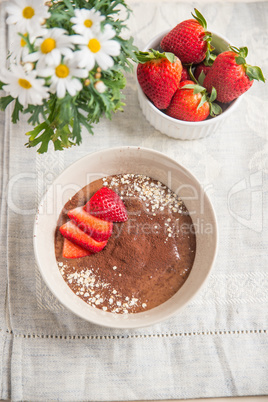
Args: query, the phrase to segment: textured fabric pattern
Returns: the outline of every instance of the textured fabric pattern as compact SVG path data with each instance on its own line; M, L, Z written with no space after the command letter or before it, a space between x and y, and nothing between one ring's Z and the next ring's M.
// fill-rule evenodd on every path
M24 117L15 127L10 123L10 110L0 114L1 141L1 217L0 352L0 395L1 399L46 401L50 400L73 401L89 400L93 401L169 399L247 395L264 395L268 393L268 344L267 331L268 275L267 231L268 149L267 84L256 83L244 97L238 110L224 124L215 135L199 141L185 142L169 138L152 128L142 115L138 103L134 75L128 74L127 79L125 112L114 115L112 121L102 120L95 128L94 137L84 132L82 146L61 152L50 151L41 157L33 150L24 148L28 126ZM163 152L185 166L200 180L213 202L219 223L219 252L213 271L205 286L195 299L179 314L163 323L137 330L116 330L95 326L78 318L64 308L53 296L43 282L35 262L32 240L34 216L41 198L47 188L63 169L90 152L120 145L142 146ZM268 2L246 3L223 2L219 3L156 2L136 0L130 3L133 13L129 25L137 46L142 49L149 38L189 17L194 5L205 15L211 29L225 35L237 46L249 46L248 62L262 66L264 76L268 76ZM6 51L6 41L10 44L11 33L6 34L3 6L1 4L0 47L2 56Z

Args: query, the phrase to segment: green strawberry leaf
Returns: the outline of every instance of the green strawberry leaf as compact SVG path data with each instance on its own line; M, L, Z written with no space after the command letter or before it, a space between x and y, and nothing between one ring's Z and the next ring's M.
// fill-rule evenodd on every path
M238 48L233 46L229 46L230 50L234 52L239 55L235 58L237 64L240 65L244 65L246 74L249 78L251 82L254 78L255 80L265 82L265 78L262 71L260 67L248 65L245 58L247 57L248 53L248 48L246 47Z
M181 89L192 89L194 90L194 94L201 93L205 91L206 91L206 89L200 85L198 84L188 84L184 85Z
M194 89L196 84L187 84L185 85L180 89Z
M205 89L203 86L196 84L194 88L194 94L201 93L206 90Z
M258 81L260 81L265 82L265 78L260 67L254 66L246 65L246 73L250 80L252 81L254 79Z
M198 78L198 81L201 86L203 85L204 80L206 76L203 70L202 70Z
M164 54L167 59L172 63L174 63L176 59L176 57L173 53L169 52L165 52Z
M218 104L214 103L210 103L210 114L212 117L216 117L218 115L222 113L222 109Z
M155 60L157 59L164 58L168 59L171 63L174 63L176 61L176 57L173 53L169 52L162 52L162 53L153 49L148 50L150 51L142 52L144 51L135 52L136 57L139 63L143 64L149 61Z
M236 62L238 65L242 65L246 64L246 61L244 57L240 56L236 57L235 58Z
M246 58L248 54L248 48L246 47L238 48L234 46L229 45L229 49L240 56L244 58Z
M212 90L210 95L209 102L211 102L211 103L215 101L217 97L217 92L215 88L216 87L212 87Z
M248 54L248 48L246 47L242 47L244 48L239 48L239 53L241 57L246 58Z
M207 23L205 19L201 13L195 8L194 7L195 14L197 15L195 15L192 13L191 12L192 15L206 31L207 27Z
M204 60L204 64L207 66L212 66L212 65L214 62L217 56L216 54L211 53L212 50L213 52L213 50L212 48L210 52L209 52L209 56Z
M202 108L203 104L207 102L207 98L206 94L203 94L200 101L198 106L197 109L198 110L201 106Z

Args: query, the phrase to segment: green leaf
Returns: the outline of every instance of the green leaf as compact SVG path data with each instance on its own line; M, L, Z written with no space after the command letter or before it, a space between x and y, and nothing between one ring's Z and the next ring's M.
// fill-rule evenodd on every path
M44 107L44 105L28 105L28 106L24 111L25 115L26 114L30 113L31 115L28 120L28 124L29 123L33 125L40 124L40 115L42 116L44 120L46 119Z
M88 131L89 133L93 134L92 126L90 124L82 114L79 114L79 119L81 123L82 124L83 124Z
M203 94L197 108L197 110L204 105L204 103L208 102L207 101L207 99L206 94Z
M241 57L245 59L247 57L248 53L248 48L246 47L237 48L237 47L229 45L229 49L240 56Z
M195 77L192 70L192 65L191 63L188 67L188 72L192 81L196 84L198 85L199 83Z
M195 15L192 13L191 13L192 15L200 24L206 31L207 28L207 23L205 19L201 13L195 8L194 7Z
M81 127L80 123L79 118L80 113L78 113L76 108L74 108L73 128L73 138L76 138L76 142L79 144L80 143L82 139L81 134Z
M216 103L210 103L210 114L212 117L216 117L218 115L222 113L222 108Z
M14 99L11 95L10 95L0 98L0 110L5 110L6 108Z
M256 79L254 80L265 82L265 78L260 67L254 66L246 65L246 73L250 80Z
M19 103L18 99L16 99L14 107L12 114L12 123L15 124L16 124L19 119L19 113L23 111L23 106Z
M164 58L168 59L171 63L174 63L176 61L176 57L173 53L167 52L160 52L153 49L149 49L151 50L147 52L135 52L136 57L138 61L138 62L143 64L149 61Z
M217 97L217 92L215 88L216 87L212 87L212 90L210 95L209 102L211 102L211 103L215 101Z
M203 85L204 80L206 76L203 70L202 70L200 74L199 73L198 81L201 86Z
M187 84L185 85L180 89L195 89L196 84Z
M240 65L246 64L246 61L244 57L239 56L235 58L237 64Z
M32 130L26 133L30 138L29 137L29 141L33 141L38 135L41 131L42 131L47 127L47 123L45 122L42 123L38 125Z

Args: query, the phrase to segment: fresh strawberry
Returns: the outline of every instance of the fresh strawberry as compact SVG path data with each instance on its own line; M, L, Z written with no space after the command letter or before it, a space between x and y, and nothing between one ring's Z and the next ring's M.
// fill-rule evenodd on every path
M165 111L168 116L181 120L188 121L202 121L206 119L210 113L213 117L217 114L221 113L221 109L218 105L211 103L215 100L216 96L215 89L208 100L205 88L202 87L196 84L192 81L182 81L180 84L178 89L174 95L170 104L166 111Z
M203 62L199 64L195 67L194 73L194 77L195 77L198 82L199 80L199 76L200 78L202 77L201 74L203 75L203 80L211 68L211 66L207 65ZM202 85L202 82L199 83Z
M111 236L113 227L113 223L100 219L95 216L91 215L83 209L85 207L78 207L73 209L68 212L68 217L82 230L89 235L98 242L107 240Z
M62 257L70 259L79 258L87 256L92 254L91 252L73 243L66 238L64 238L63 249L62 253Z
M211 40L211 33L206 31L207 27L206 21L200 12L196 8L195 11L196 15L192 14L194 19L185 20L173 28L162 40L160 46L166 52L172 52L180 59L183 64L190 64L192 63L197 64L201 62L206 58L208 59L212 48L210 44Z
M103 187L95 193L86 204L83 209L90 214L95 216L101 219L111 222L122 222L127 221L128 217L126 209L124 204L120 197L114 191L107 187Z
M230 50L219 54L216 58L210 70L204 80L203 84L210 93L213 86L217 91L217 100L223 103L227 103L237 98L249 89L253 83L253 79L260 80L264 82L266 81L260 68L256 66L251 66L247 64L245 59L248 53L248 49L246 47L240 48L232 47L231 45Z
M94 253L101 251L106 245L107 243L107 239L106 241L98 242L91 237L82 230L71 221L68 221L68 222L62 225L59 229L62 235L69 240L77 245L78 245L87 250Z
M167 108L176 90L181 79L182 65L179 59L171 53L161 53L152 49L150 52L140 52L136 54L139 63L137 69L137 75L138 81L143 91L158 109L163 109Z
M188 68L187 66L183 66L182 71L181 77L181 81L191 80L190 74L189 73Z

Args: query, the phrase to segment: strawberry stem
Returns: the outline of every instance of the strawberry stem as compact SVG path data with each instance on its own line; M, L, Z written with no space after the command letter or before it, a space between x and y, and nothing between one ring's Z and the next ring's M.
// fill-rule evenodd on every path
M195 14L197 15L195 15L192 13L191 12L192 15L199 24L206 30L207 28L207 24L206 20L202 14L195 8L194 7Z
M246 74L249 78L251 82L254 78L255 80L265 82L265 78L262 71L260 67L256 66L252 66L246 63L246 58L248 54L248 48L246 47L238 48L233 46L229 46L230 50L239 55L235 57L236 63L239 65L243 65L245 69Z
M135 54L139 63L143 64L149 61L155 60L159 59L164 58L168 59L171 63L174 63L176 61L176 57L173 53L169 52L164 52L162 53L158 51L153 49L148 49L150 50L146 52L138 51L140 52L135 52Z
M205 88L200 85L194 84L186 84L180 89L193 89L194 93L194 94L201 93L202 95L201 99L197 108L198 109L206 102L210 103L209 104L210 114L213 118L214 117L222 113L222 110L220 106L216 103L214 103L217 97L217 92L215 88L213 87L209 98L208 94Z

